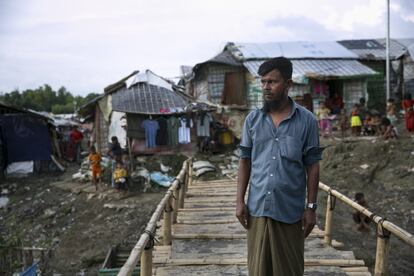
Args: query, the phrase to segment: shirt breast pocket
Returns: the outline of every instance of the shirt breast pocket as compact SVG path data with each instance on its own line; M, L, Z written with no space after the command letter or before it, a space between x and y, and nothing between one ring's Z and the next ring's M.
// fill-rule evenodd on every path
M281 139L281 145L280 152L282 157L290 161L295 162L302 163L302 144L301 140L295 137L291 136L286 136Z

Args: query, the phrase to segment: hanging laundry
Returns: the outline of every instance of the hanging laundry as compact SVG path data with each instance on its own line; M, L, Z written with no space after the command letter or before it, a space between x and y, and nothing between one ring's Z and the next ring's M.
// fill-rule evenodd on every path
M142 121L141 127L145 129L145 133L146 147L151 148L155 148L156 146L156 139L157 131L159 128L159 123L155 120L147 120L149 119Z
M192 119L186 117L182 117L178 120L180 121L180 126L178 130L178 139L180 144L187 144L191 142L190 131L190 127L193 127L193 124Z
M168 143L168 126L167 119L163 117L161 117L157 119L157 121L159 124L159 129L157 133L156 140L156 144L159 145L167 145Z
M197 126L197 136L200 137L210 137L210 124L213 120L213 119L210 113L202 113L197 116L196 124Z
M171 117L167 119L168 138L168 145L172 145L173 146L178 145L178 139L179 119L173 116L171 116Z

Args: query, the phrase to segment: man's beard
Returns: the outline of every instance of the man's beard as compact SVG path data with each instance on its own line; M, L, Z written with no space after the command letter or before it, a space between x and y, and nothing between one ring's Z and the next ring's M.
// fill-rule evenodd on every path
M264 100L263 103L263 110L267 113L272 111L276 111L280 109L281 105L283 104L280 100L276 100L268 101Z

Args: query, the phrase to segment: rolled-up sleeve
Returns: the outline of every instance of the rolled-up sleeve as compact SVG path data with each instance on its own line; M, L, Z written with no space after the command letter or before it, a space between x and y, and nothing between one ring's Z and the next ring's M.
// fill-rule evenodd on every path
M314 117L310 121L308 134L304 145L303 156L303 163L307 166L309 166L321 160L322 160L322 153L324 149L324 148L320 147L319 140L319 130L317 121Z
M242 133L241 140L239 148L240 148L240 158L242 159L246 159L251 158L252 141L250 129L250 122L249 117L251 116L247 116L244 123Z

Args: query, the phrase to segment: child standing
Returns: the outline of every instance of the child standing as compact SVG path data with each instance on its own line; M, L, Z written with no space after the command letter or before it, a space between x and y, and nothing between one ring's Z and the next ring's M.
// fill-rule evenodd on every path
M98 181L100 186L101 181L101 178L102 168L100 163L102 159L100 154L96 152L96 150L95 146L91 146L90 151L90 153L88 159L89 160L92 172L92 182L95 186L95 191L98 191Z
M113 174L115 186L115 188L118 192L121 190L127 190L126 181L127 176L127 172L122 163L121 162L117 162L116 165L116 167Z
M354 105L351 112L351 126L352 134L355 136L359 136L361 132L361 128L362 124L361 119L359 115L359 106L358 104L354 104Z
M369 231L369 227L368 225L370 221L370 218L358 211L355 211L353 214L353 218L355 222L358 226L357 225L357 230L362 231ZM354 202L364 207L368 207L368 205L366 201L363 193L356 193L355 196Z
M331 129L330 118L329 120L330 109L326 107L325 103L321 101L320 103L319 101L319 107L316 113L319 122L319 126L321 131L325 137L325 135L330 135Z

